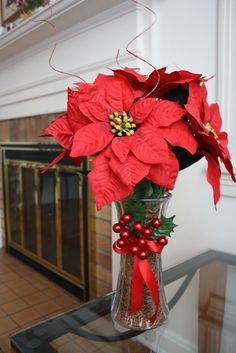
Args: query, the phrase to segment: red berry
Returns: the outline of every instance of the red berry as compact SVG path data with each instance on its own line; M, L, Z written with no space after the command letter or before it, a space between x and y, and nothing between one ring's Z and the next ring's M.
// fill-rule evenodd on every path
M162 236L157 239L159 240L157 240L160 245L163 246L167 245L168 241L167 237L163 236Z
M160 219L158 218L153 218L151 222L151 224L153 228L156 228L160 227L161 223Z
M130 235L130 231L127 229L123 229L122 231L121 229L120 236L122 239L127 239Z
M126 242L122 239L118 239L120 240L117 240L117 246L120 248L124 248L126 246Z
M125 226L126 222L125 224L125 221L121 219L120 221L119 219L119 224L123 226Z
M118 233L122 230L122 226L118 223L117 223L113 225L113 231L117 233Z
M130 252L134 255L137 255L139 252L139 248L136 246L132 246L130 251L132 251Z
M143 236L148 237L152 236L152 232L153 233L151 229L149 228L143 228L142 231Z
M126 213L124 214L123 215L121 219L126 223L129 223L131 221L132 217L132 215L128 213Z
M142 247L146 245L146 240L144 238L140 238L138 241L139 246Z
M143 226L141 222L137 221L136 221L133 226L134 231L140 232L142 230Z
M148 253L145 251L141 251L139 254L139 258L143 260L147 258L148 257Z

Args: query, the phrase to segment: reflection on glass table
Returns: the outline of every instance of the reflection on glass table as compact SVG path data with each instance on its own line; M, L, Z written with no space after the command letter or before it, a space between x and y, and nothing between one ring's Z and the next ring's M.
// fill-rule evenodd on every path
M212 353L236 353L236 256L211 250L174 267L164 272L165 288L170 310L169 319L165 326L143 332L130 331L117 327L113 323L110 316L110 309L113 296L112 293L87 303L79 308L52 318L37 325L21 331L11 337L12 352L23 353L91 353L95 352L104 353Z

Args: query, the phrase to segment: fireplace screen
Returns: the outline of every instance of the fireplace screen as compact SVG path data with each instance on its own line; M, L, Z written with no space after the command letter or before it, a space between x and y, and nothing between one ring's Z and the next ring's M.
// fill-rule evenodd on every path
M47 165L60 151L56 146L42 146L6 146L3 149L4 175L5 205L7 229L7 247L9 252L29 259L40 268L53 275L67 286L71 287L83 300L91 298L89 284L92 279L88 277L92 272L89 267L90 259L93 255L89 247L92 240L88 236L94 232L89 232L89 225L87 221L92 214L88 214L87 166L85 161L81 167L72 166L69 161L63 161L44 174L40 173Z

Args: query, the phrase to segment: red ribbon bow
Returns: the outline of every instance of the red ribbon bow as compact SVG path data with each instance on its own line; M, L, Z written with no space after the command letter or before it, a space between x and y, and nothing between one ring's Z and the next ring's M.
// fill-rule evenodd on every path
M133 255L134 257L133 267L132 282L131 292L130 309L131 314L136 311L141 310L142 306L142 287L144 282L149 290L153 299L156 309L154 314L149 318L152 325L155 321L159 305L159 290L157 281L153 273L149 263L146 259L142 259L137 255ZM113 248L115 252L122 255L123 254L131 253L131 249L134 245L134 240L129 239L129 240L125 246L126 247L120 248L117 245L117 241L113 243ZM145 250L160 254L162 252L163 246L159 244L153 240L147 240L145 246Z

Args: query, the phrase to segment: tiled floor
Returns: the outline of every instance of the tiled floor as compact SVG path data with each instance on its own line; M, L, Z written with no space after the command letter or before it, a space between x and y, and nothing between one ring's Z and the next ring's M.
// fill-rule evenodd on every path
M10 352L9 335L10 334L20 329L59 313L68 310L81 304L81 301L52 282L15 258L7 254L4 249L0 249L0 353Z

